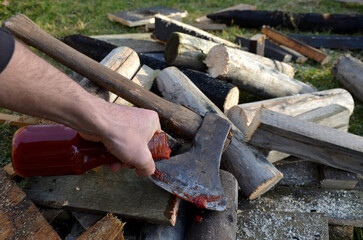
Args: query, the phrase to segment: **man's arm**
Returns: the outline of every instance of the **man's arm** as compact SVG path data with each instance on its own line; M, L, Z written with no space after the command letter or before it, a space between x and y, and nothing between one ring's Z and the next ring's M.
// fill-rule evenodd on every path
M97 141L102 141L109 150L113 154L121 160L121 164L113 164L110 169L117 170L122 166L135 167L138 175L150 175L154 173L155 166L147 145L155 132L161 131L158 115L154 111L112 104L88 93L69 77L22 45L19 41L15 41L15 48L12 58L0 76L0 106L12 110L34 116L49 119L68 126L78 131L87 139Z

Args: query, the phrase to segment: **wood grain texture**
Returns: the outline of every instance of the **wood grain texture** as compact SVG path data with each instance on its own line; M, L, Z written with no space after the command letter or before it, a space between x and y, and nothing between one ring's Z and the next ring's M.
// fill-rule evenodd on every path
M297 40L289 37L269 27L265 26L263 26L261 32L265 34L270 38L275 41L292 49L322 64L323 65L327 64L331 59L331 57L323 52L317 49L305 44L304 43Z
M224 80L229 81L237 86L241 89L256 95L269 98L287 96L302 93L314 92L316 89L302 82L292 78L285 74L278 72L271 68L249 58L243 55L240 50L231 49L221 45L219 45L212 48L208 53L205 62L208 67L208 73L213 77L217 77Z
M313 123L303 121L293 117L262 108L254 119L257 123L252 126L253 129L249 129L243 134L249 134L250 138L248 142L256 146L277 150L283 152L305 159L317 162L321 164L348 171L360 174L363 174L363 137L340 131Z
M0 169L0 239L40 239L38 240L47 239L61 239L30 200L26 198L26 194L11 180L9 176L4 170Z
M111 214L108 214L91 227L78 238L76 239L79 240L95 240L99 239L118 240L124 240L123 233L123 228L126 223L123 223L117 218Z
M267 161L259 151L251 146L246 144L242 133L234 126L232 126L232 132L233 136L231 142L225 151L222 157L222 165L231 173L236 177L244 195L251 199L256 198L267 191L281 179L282 175L272 164ZM196 112L202 115L208 112L216 113L223 118L227 118L188 78L175 67L169 67L160 72L157 79L157 83L160 91L164 97L173 101L184 105Z
M334 64L332 68L332 72L334 76L339 82L343 84L345 88L357 98L361 101L363 101L363 64L360 60L349 55L345 55L338 58Z
M130 218L138 219L153 223L166 224L171 225L175 224L176 213L178 208L179 200L173 195L158 187L147 178L137 176L134 170L124 169L116 173L112 172L108 167L102 167L97 173L90 171L82 175L73 175L54 177L40 177L30 178L25 188L28 197L40 204L53 207L60 206L71 210L98 213L111 213Z
M200 116L185 108L179 105L171 103L144 89L126 78L91 59L54 38L42 30L28 18L23 15L17 15L5 21L4 26L17 37L26 43L40 50L66 66L91 80L100 86L122 97L136 106L157 111L162 122L177 135L183 136L191 139L195 134L202 121Z

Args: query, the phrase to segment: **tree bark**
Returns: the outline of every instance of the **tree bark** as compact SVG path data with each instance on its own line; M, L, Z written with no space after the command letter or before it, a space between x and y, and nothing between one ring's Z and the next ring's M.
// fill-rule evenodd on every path
M203 39L186 34L177 32L171 34L166 43L165 54L164 52L165 59L168 64L202 71L206 71L207 67L204 62L205 59L209 51L214 47L219 44L214 42ZM246 51L240 50L236 50L243 56L250 58L287 75L293 78L295 70L291 65L274 60L255 54Z
M338 81L344 85L346 89L352 93L358 99L363 102L363 64L360 60L353 57L349 55L345 55L338 58L338 60L334 64L332 68L332 72L334 76Z
M240 88L253 94L263 97L279 97L299 94L302 93L314 92L316 89L304 83L290 77L245 56L238 50L227 48L224 46L220 45L212 48L207 55L205 62L208 67L208 71L211 76L220 78L231 82Z
M270 163L263 156L258 150L249 145L244 142L244 137L240 131L234 126L232 126L232 132L233 136L230 144L223 154L222 163L225 167L227 171L231 172L237 179L242 192L246 196L250 199L255 199L271 188L282 178L282 174ZM227 118L187 77L175 67L169 67L160 72L157 79L158 87L161 93L165 98L188 107L199 114L203 115L207 112L213 112L224 118Z

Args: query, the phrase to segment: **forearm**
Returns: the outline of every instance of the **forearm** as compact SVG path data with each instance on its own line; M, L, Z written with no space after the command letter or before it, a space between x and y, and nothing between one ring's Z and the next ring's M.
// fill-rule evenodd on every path
M48 119L64 124L84 133L91 134L95 134L94 129L95 126L102 123L101 117L99 112L103 100L89 94L66 75L44 60L40 58L16 40L14 53L8 65L0 75L0 82L1 86L0 91L0 106L30 115Z

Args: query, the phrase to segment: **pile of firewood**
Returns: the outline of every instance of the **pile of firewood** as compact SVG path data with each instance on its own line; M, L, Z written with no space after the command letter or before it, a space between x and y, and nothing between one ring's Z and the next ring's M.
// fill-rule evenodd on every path
M252 6L242 4L207 16L211 19L228 24L234 23L244 27L262 28L261 33L249 39L239 35L233 43L200 29L209 29L204 17L198 25L192 26L162 15L155 15L155 23L146 25L148 30L152 29L153 34L87 36L75 35L60 38L63 42L141 86L172 102L183 105L203 117L209 111L231 121L233 136L222 157L220 177L227 200L227 209L222 212L196 209L193 205L157 187L147 179L136 176L132 170L124 169L116 174L103 167L79 176L37 177L28 179L22 191L11 179L18 181L23 180L12 172L10 165L0 172L0 207L1 219L0 238L74 239L128 239L326 239L340 230L350 237L353 227L363 227L363 187L362 183L363 165L363 137L347 133L354 106L352 94L363 102L363 63L351 56L343 56L334 64L333 74L347 89L334 89L319 91L314 87L294 78L295 69L289 62L303 63L309 58L324 65L331 61L331 57L319 48L334 48L333 43L338 42L337 47L341 48L343 41L348 42L345 47L362 49L362 39L358 37L313 37L283 34L273 29L273 26L294 27L302 31L309 29L326 30L330 27L332 32L352 31L362 31L362 15L348 17L335 14L322 18L317 14L288 16L282 12L258 11ZM73 79L89 92L113 103L133 106L129 102L74 72ZM7 116L3 114L0 119L18 125L41 124L41 120L29 117ZM175 136L166 130L170 135L171 148L177 151L188 146L188 140ZM239 103L240 91L245 91L264 100L254 102ZM341 28L336 22L343 18L347 19L349 28ZM109 18L115 21L123 15L109 14ZM309 27L309 19L322 20ZM273 19L272 23L257 19ZM213 25L214 29L224 25ZM293 17L295 22L287 21Z

